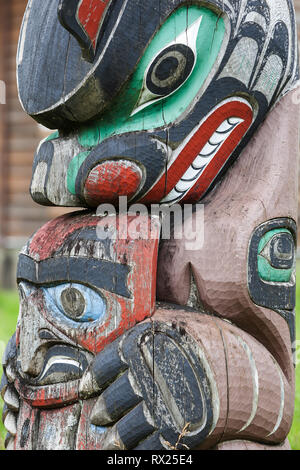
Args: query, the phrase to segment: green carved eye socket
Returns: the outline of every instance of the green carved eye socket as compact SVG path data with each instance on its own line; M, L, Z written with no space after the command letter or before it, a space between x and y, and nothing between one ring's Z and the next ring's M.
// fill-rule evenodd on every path
M295 245L293 237L290 231L286 229L277 229L269 232L263 237L259 244L258 251L258 269L261 279L268 282L290 282L294 271L295 259Z
M98 120L94 124L81 129L79 136L79 143L84 147L91 147L114 135L157 128L166 126L178 119L195 100L210 73L214 71L224 41L226 29L224 20L213 11L205 7L197 5L186 5L177 9L166 21L157 32L147 47L136 68L131 79L118 96L108 111Z

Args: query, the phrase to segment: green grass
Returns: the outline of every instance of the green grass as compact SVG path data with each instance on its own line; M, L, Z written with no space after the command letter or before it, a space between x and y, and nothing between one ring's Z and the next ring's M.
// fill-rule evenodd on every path
M299 362L298 366L296 368L296 391L295 410L293 422L289 437L290 443L293 450L300 450L300 343L299 344L297 359ZM297 277L298 281L297 284L296 307L296 331L297 341L300 341L300 262L298 262L297 267Z
M0 291L0 358L2 359L5 347L8 341L15 331L19 307L19 302L18 295L14 292L4 292ZM6 433L1 420L2 412L2 401L1 399L0 408L0 449L3 449L4 445L4 440ZM2 376L2 361L0 361L0 376Z
M2 357L4 350L6 344L14 332L18 314L18 306L19 302L17 294L14 292L0 292L0 356ZM293 450L300 450L300 363L296 370L296 392L295 413L292 427L289 438ZM300 342L300 281L297 287L297 338ZM4 448L4 439L6 433L2 424L1 418L2 412L2 400L0 400L0 450ZM297 268L298 274L298 279L300 279L300 261ZM2 374L1 362L0 364L0 377ZM297 358L300 360L300 350Z

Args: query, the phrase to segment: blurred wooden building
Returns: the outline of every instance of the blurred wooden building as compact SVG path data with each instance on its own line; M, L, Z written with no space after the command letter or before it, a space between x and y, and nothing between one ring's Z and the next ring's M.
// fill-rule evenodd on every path
M27 0L0 0L0 287L11 287L15 285L16 255L31 234L45 222L56 216L67 211L66 209L50 208L39 206L32 201L29 192L29 186L33 156L38 143L45 135L46 130L39 126L23 112L18 99L16 80L16 56L19 32ZM294 0L297 13L297 19L300 26L300 0Z
M16 56L19 33L24 12L27 4L27 0L0 0L0 287L9 287L14 285L15 273L16 254L31 234L45 222L66 210L62 209L42 207L34 203L29 194L29 188L33 156L38 143L45 135L47 131L33 121L22 109L18 99L16 79Z

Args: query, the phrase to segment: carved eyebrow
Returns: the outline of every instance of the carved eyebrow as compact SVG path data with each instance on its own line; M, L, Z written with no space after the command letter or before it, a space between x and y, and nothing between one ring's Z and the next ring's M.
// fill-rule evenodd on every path
M27 281L37 285L43 285L66 282L76 282L99 288L121 296L127 298L131 298L132 296L128 288L128 276L131 268L127 265L104 260L98 260L94 259L65 257L51 258L38 262L22 253L19 257L17 272L17 281Z
M100 33L108 10L112 3L112 0L104 0L100 1L90 0L60 0L58 8L58 18L64 28L74 36L83 50L83 54L84 58L92 62L94 60Z

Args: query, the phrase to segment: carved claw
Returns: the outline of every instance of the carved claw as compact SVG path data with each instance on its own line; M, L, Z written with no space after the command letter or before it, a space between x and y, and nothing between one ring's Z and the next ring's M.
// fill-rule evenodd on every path
M96 403L92 412L91 419L92 424L100 426L108 425L118 420L119 416L132 409L142 401L143 397L142 397L132 374L127 371L108 387L100 397Z
M94 375L92 371L91 370L87 369L83 375L80 382L79 389L79 397L82 399L87 399L93 396L98 394L101 390L97 383Z
M104 435L103 450L130 449L153 449L188 448L192 449L198 446L212 430L214 425L214 408L209 380L202 364L198 346L190 336L161 322L147 322L137 326L98 355L85 378L85 384L96 384L102 393L94 406L91 415L91 423L97 426L111 426Z

